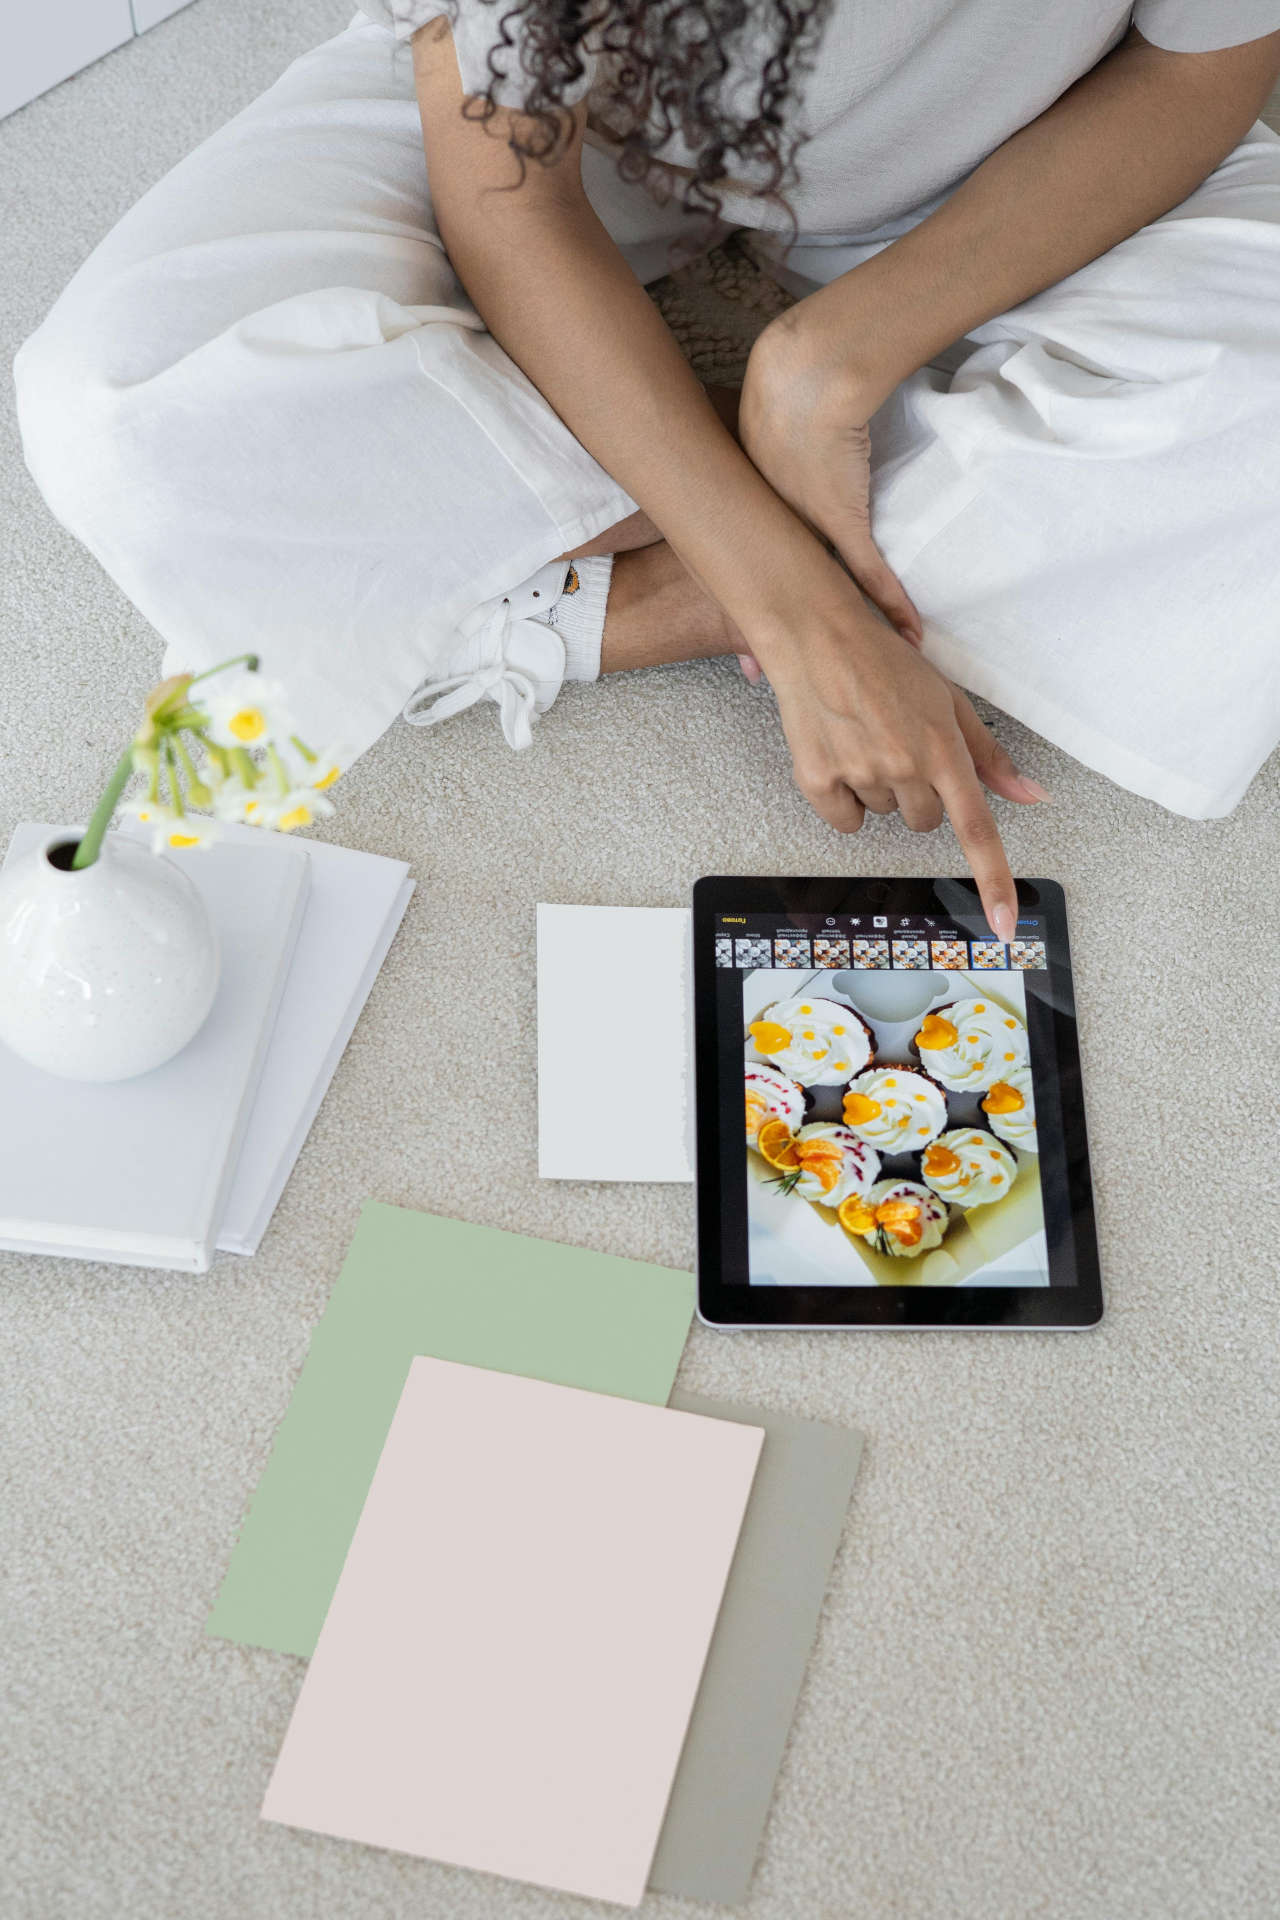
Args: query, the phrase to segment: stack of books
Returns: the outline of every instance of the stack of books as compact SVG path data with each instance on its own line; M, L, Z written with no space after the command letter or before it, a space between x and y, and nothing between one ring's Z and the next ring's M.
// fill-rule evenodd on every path
M148 1074L112 1084L77 1083L42 1073L0 1046L0 1248L195 1272L207 1271L216 1250L247 1254L256 1251L414 889L405 863L322 843L289 840L247 827L228 827L218 845L187 857L185 867L209 906L222 955L216 1004L202 1029L176 1057ZM52 827L27 822L15 830L4 865L22 858L51 835Z

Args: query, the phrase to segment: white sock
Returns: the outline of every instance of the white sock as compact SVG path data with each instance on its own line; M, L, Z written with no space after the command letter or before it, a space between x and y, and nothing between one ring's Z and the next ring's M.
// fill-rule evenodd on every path
M567 564L564 589L543 617L557 632L565 645L565 676L566 680L591 681L599 678L601 648L606 606L613 564L613 555L584 557Z

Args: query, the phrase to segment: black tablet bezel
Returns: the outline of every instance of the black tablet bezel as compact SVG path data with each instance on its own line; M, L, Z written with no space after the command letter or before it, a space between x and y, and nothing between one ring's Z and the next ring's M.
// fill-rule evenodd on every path
M974 883L970 878L936 879L815 877L804 879L716 876L699 879L693 891L693 957L697 1139L698 1313L705 1324L724 1329L794 1327L1078 1329L1097 1325L1103 1311L1064 894L1056 881L1018 879L1019 913L1034 912L1046 944L1047 969L1024 976L1041 1009L1040 1029L1051 1038L1049 1057L1057 1099L1045 1098L1045 1048L1032 1052L1042 1137L1041 1171L1051 1283L1048 1287L800 1287L755 1285L727 1276L722 1181L743 1153L740 1091L728 1100L725 1078L730 1039L741 1058L741 1032L727 1036L718 1014L718 977L713 948L718 915L775 912L783 924L799 915L932 915L975 936L990 935Z

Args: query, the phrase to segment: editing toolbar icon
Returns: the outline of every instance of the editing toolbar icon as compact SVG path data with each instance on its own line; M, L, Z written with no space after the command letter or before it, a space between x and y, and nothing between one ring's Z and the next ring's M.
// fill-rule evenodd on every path
M873 926L877 928L887 928L888 922L887 917L883 916L873 916Z

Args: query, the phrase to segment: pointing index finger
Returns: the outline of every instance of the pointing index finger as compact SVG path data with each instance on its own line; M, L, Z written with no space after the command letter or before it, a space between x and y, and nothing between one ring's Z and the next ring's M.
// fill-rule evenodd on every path
M997 825L972 767L953 766L938 782L936 787L976 881L986 918L996 938L1007 943L1013 937L1016 925L1017 905L1016 888Z

